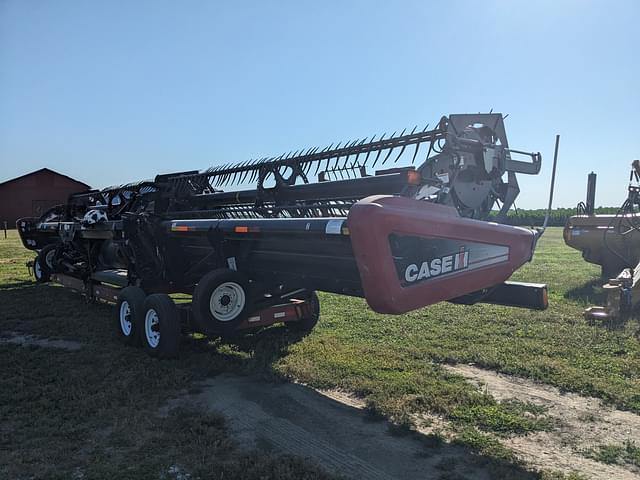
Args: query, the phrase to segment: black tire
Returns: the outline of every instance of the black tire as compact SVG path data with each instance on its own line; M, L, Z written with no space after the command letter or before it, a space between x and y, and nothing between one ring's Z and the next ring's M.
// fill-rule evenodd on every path
M250 300L248 292L248 282L243 275L235 271L227 269L219 269L206 274L200 281L195 289L192 300L192 309L196 326L201 332L211 336L219 335L224 336L232 335L246 318L249 312Z
M119 336L125 344L133 346L141 346L141 333L140 326L143 322L144 306L146 295L141 288L133 286L129 286L121 290L118 296L115 311L115 323Z
M143 346L148 353L152 356L162 358L173 358L178 355L181 333L180 323L178 311L176 306L172 299L166 294L152 294L145 298L143 313L139 326Z
M39 261L42 271L47 274L48 278L50 278L51 274L55 273L55 268L53 262L56 253L57 245L51 244L46 246L40 250L37 257Z
M285 325L292 331L303 333L310 333L316 325L320 316L320 303L319 298L316 292L312 291L309 296L305 299L308 304L307 312L300 320L296 321L285 322Z
M50 279L50 274L43 268L40 259L38 255L33 262L33 272L36 282L41 283L47 283Z

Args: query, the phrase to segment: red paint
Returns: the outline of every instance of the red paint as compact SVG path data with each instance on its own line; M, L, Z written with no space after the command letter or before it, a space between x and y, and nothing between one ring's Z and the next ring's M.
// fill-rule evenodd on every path
M531 230L460 217L454 208L401 197L383 196L371 196L352 205L347 221L353 248L367 302L372 309L380 313L400 314L422 307L454 298L504 282L521 266L532 258L534 237ZM402 287L393 261L388 236L393 233L435 238L450 238L506 246L510 248L508 261L468 271L463 270L449 275Z
M0 227L3 221L7 221L9 227L14 229L16 220L25 217L38 217L48 209L56 205L66 203L69 195L75 193L89 189L89 186L83 183L49 169L44 168L34 172L0 183Z

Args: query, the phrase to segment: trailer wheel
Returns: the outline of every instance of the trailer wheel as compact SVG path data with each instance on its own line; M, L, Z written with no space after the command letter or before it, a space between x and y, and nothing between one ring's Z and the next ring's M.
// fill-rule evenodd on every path
M318 322L320 315L320 303L319 298L316 292L312 291L310 295L306 299L308 306L307 313L302 318L297 321L293 321L285 322L286 327L292 331L303 333L310 333Z
M172 358L177 356L179 348L181 331L179 317L177 307L171 298L165 294L152 294L146 298L140 324L140 328L143 346L150 355L161 358Z
M207 335L228 335L234 332L238 326L247 316L249 304L247 281L244 276L235 271L226 269L217 269L204 276L197 285L193 295L192 308L197 326Z
M56 255L57 244L50 244L41 249L38 254L38 258L40 259L41 268L45 271L50 275L55 272L54 260Z
M34 275L37 282L44 283L49 281L52 273L54 273L54 269L53 260L54 260L57 246L53 244L50 244L41 249L38 253L34 261L33 266Z
M33 271L36 282L40 283L44 283L50 281L50 274L44 269L42 265L39 257L36 257L33 262Z
M140 287L128 286L119 292L115 310L116 316L116 325L120 336L126 345L137 346L141 344L140 326L142 322L140 319L144 311L144 304L146 296L144 292Z

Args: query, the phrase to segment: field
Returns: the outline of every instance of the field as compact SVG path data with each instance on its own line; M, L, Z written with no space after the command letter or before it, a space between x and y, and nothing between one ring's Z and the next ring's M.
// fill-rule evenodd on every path
M295 388L322 392L322 398L351 405L354 417L363 415L387 429L389 446L411 444L417 449L411 461L430 465L423 478L457 479L494 478L638 478L640 471L640 347L638 322L634 319L618 325L585 322L580 312L586 305L602 302L598 267L584 263L579 254L563 245L560 228L553 228L543 237L533 262L517 272L514 279L549 283L550 308L542 313L488 305L466 307L443 303L402 316L378 315L369 310L363 300L323 294L321 320L312 334L302 339L277 326L228 344L192 336L184 338L180 359L160 362L118 342L111 310L107 305L87 305L80 296L56 286L33 284L24 263L33 255L22 248L15 232L0 241L0 478L333 478L341 470L321 456L244 441L229 418L188 399L206 397L241 382L264 385L261 389L287 395ZM294 411L275 414L293 421Z

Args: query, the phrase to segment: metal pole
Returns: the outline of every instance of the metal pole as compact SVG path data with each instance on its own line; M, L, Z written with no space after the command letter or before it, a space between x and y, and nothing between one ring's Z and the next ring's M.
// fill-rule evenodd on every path
M592 171L588 176L587 190L586 207L586 211L587 215L593 215L595 207L596 178L596 174Z
M4 237L6 240L7 236L7 221L4 221Z
M556 136L553 165L551 182L549 200L548 206L547 213L545 217L543 225L539 235L540 236L544 233L551 213L554 189L556 170L559 145L560 135L556 135Z

